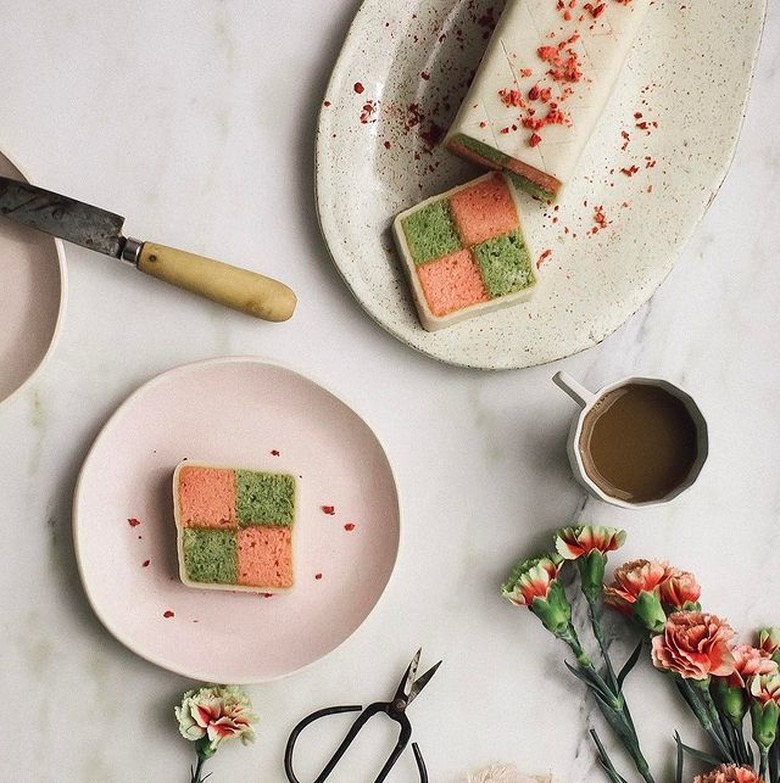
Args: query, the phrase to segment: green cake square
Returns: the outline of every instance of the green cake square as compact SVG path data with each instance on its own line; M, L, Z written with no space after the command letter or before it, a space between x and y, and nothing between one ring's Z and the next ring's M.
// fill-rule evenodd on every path
M236 470L236 516L240 526L255 525L268 525L289 526L293 524L295 507L295 481L292 475L260 472L245 470Z
M411 255L415 264L419 264L448 255L461 248L461 243L456 232L451 213L449 203L445 198L426 205L403 219L402 224L403 229Z
M473 247L472 251L481 271L485 286L492 299L520 291L534 284L536 280L529 251L524 241L521 231L519 229L507 234L487 240Z
M237 555L236 534L232 531L197 528L186 528L182 530L181 548L186 576L193 582L232 584L236 583L236 569Z

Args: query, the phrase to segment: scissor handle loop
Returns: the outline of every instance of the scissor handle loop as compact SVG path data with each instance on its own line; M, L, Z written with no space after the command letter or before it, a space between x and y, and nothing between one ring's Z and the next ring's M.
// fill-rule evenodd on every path
M295 775L292 765L292 758L295 745L298 737L303 729L313 722L321 718L329 715L360 711L363 705L347 705L345 706L329 707L314 712L300 721L294 728L289 736L285 750L284 762L285 772L290 783L302 783ZM315 782L323 780L322 775Z
M289 783L302 783L295 774L292 764L292 758L296 742L302 730L314 721L329 715L360 711L362 707L358 704L325 708L314 712L300 721L291 732L285 749L284 766ZM387 712L387 704L375 703L368 706L355 720L341 743L322 771L313 783L322 783L326 780L359 732L368 720L379 712ZM407 718L403 715L401 720L397 720L401 728L397 743L375 781L375 783L382 783L406 746L411 735L411 727ZM411 743L416 763L420 776L420 783L428 783L427 769L417 743Z

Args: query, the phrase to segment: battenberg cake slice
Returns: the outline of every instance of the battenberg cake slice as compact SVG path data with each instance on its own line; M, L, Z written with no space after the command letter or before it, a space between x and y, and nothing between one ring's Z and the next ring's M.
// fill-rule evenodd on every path
M503 173L490 173L431 198L397 215L393 225L393 232L421 323L426 330L434 331L483 313L527 300L538 285L537 274L522 231L515 190Z
M443 142L449 150L487 167L511 171L520 187L543 199L554 200L573 173L580 156L610 96L642 20L652 0L565 0L509 0L495 29L470 88Z
M173 500L180 579L190 587L261 592L283 592L293 587L293 531L295 522L296 482L293 475L199 464L186 461L177 465L173 475Z

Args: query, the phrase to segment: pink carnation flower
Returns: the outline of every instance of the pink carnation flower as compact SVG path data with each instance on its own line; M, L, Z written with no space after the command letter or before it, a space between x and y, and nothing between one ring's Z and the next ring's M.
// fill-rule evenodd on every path
M758 632L758 647L771 656L780 649L780 628L774 627L761 628Z
M732 653L735 663L735 668L732 674L728 677L727 684L731 687L746 687L749 678L759 674L778 674L778 664L772 660L770 654L765 651L743 643L733 648Z
M776 670L775 672L764 674L757 674L751 677L748 682L748 689L752 699L763 705L772 701L780 706L780 675Z
M696 776L693 783L763 783L763 779L751 768L746 766L739 766L732 764L722 764L705 774Z
M660 601L667 606L682 609L688 603L697 603L701 593L701 588L693 574L668 565L664 579L659 583Z
M667 574L668 566L663 563L642 559L638 559L624 564L615 571L612 584L604 587L604 601L609 605L629 615L640 593L647 592L658 595L661 585Z
M734 672L735 662L730 642L735 634L734 630L723 620L712 614L697 612L675 612L668 617L663 632L652 639L652 661L656 668L672 671L687 679L702 680L707 679L710 675L727 676Z
M556 562L552 557L543 556L518 563L513 570L509 580L502 588L502 594L514 604L531 606L535 598L547 598L552 582L556 580L561 566L560 562Z
M595 550L604 554L617 549L624 543L626 536L625 531L603 526L580 525L582 526L563 528L557 531L555 539L555 548L564 559L573 560L586 555Z
M252 705L243 690L236 686L223 686L215 685L189 691L184 694L181 705L175 708L176 717L179 723L180 732L184 738L194 741L208 739L211 752L215 751L222 741L236 736L245 744L253 741L255 736L252 723L257 721L257 717L252 711Z

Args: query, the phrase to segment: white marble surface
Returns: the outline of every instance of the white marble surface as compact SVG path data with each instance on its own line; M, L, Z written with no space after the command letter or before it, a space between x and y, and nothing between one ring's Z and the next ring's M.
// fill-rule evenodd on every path
M0 680L5 708L0 751L0 781L186 781L191 749L177 734L171 707L192 683L148 664L113 640L93 616L78 580L71 537L71 495L80 465L99 428L131 390L168 367L221 354L252 354L287 363L345 398L377 432L395 469L403 506L404 538L396 572L378 608L352 638L326 659L289 678L248 688L263 719L254 747L225 747L212 762L213 781L284 781L281 760L286 735L297 720L315 707L385 698L416 646L423 645L427 662L442 656L445 664L410 713L434 782L453 783L461 772L501 760L535 771L551 770L559 781L602 780L583 732L583 693L562 671L562 651L533 618L497 599L496 588L514 558L544 546L548 529L580 519L625 526L630 536L621 557L660 556L698 573L706 605L743 629L780 620L780 576L774 560L780 502L777 313L780 303L780 95L780 8L772 2L741 139L729 175L670 277L646 307L602 345L547 367L493 374L443 366L406 348L372 323L343 287L318 234L312 193L313 137L317 106L356 3L352 0L233 2L48 2L20 4L0 25L0 146L33 180L127 214L129 231L253 267L289 282L300 295L299 311L287 325L266 325L201 302L80 249L68 247L70 294L64 331L55 354L31 386L0 410L0 522L3 532ZM584 498L569 472L563 448L572 405L549 379L561 367L594 387L631 373L659 374L688 388L710 419L711 459L695 487L668 507L629 513ZM692 728L647 665L630 682L648 753L661 765L675 726ZM415 780L409 753L389 780ZM360 772L334 779L360 783ZM357 756L371 757L367 742Z

